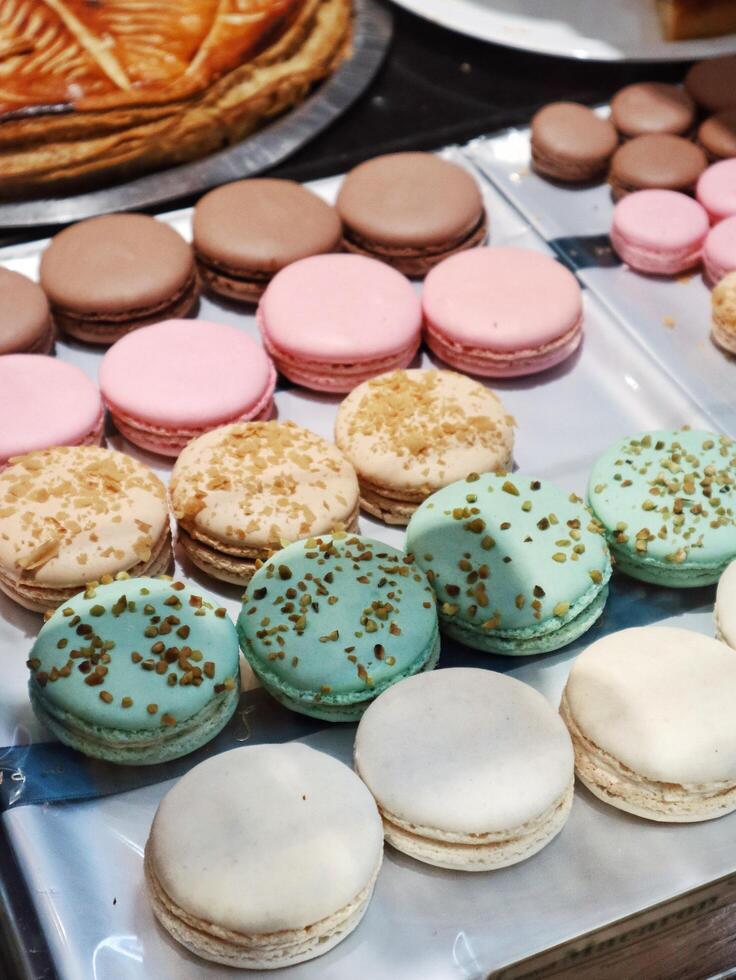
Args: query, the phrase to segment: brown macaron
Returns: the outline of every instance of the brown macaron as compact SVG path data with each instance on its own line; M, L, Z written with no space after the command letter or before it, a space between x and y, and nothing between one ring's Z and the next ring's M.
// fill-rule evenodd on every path
M49 354L54 346L55 334L47 298L40 286L22 274L0 267L0 355L19 353Z
M464 168L429 153L407 152L380 156L365 162L350 171L344 180L337 199L337 209L343 224L343 245L347 251L382 260L407 276L423 276L435 265L456 252L482 244L487 237L487 222L482 196L476 181Z
M145 214L113 214L90 219L68 227L54 237L41 257L40 282L50 301L53 317L58 328L76 339L97 344L110 344L132 330L160 320L183 317L192 311L198 298L197 276L191 247L172 227Z
M664 189L693 194L698 179L709 163L701 147L681 137L668 134L647 134L630 139L618 149L611 162L609 181L614 199L618 200L626 194L643 189Z
M642 82L624 87L611 100L611 120L621 136L627 139L650 133L663 133L684 136L692 132L696 118L696 107L694 101L684 89L676 85L656 82Z
M276 179L251 179L238 181L219 187L204 195L193 211L193 243L199 274L204 287L228 298L248 302L257 302L275 272L296 261L310 256L341 250L342 226L336 210L310 191L295 182Z
M736 107L736 55L726 55L721 57L698 62L690 68L685 78L685 87L697 104L707 112L714 113L727 108Z
M534 169L543 176L567 183L581 183L593 180L603 175L618 144L618 136L612 122L600 117L587 106L569 102L560 102L547 105L536 113L531 122L531 149Z
M705 120L701 125L698 132L698 143L705 151L710 161L715 162L736 157L736 107L723 110Z

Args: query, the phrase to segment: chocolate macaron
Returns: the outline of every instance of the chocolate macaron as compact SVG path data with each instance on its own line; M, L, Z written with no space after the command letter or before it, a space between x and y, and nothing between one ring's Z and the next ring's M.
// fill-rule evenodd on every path
M706 155L700 147L682 137L663 133L657 133L638 136L624 143L613 156L609 176L613 197L617 200L631 192L647 189L664 189L693 194L699 177L708 165Z
M690 95L679 86L658 82L643 82L625 86L611 100L611 120L622 137L626 139L650 133L666 133L674 135L685 136L693 130L696 117L696 106Z
M48 354L52 350L54 342L54 331L47 299L43 291L35 282L16 272L0 267L0 355L18 353Z
M727 55L696 63L688 72L685 79L685 88L702 109L709 112L716 112L727 108L736 107L736 55Z
M443 259L459 251L482 244L487 236L487 221L481 192L474 178L462 167L429 153L407 152L376 157L361 164L347 174L338 196L337 207L343 226L343 244L345 250L383 260L408 276L421 276Z
M217 188L204 195L195 208L193 218L193 243L199 273L204 287L231 299L248 302L256 302L274 274L291 263L309 256L340 250L342 230L336 210L303 186L292 181L273 179L252 179L237 181Z
M185 316L192 311L198 296L197 277L191 247L171 226L144 214L113 214L90 219L68 227L54 237L41 257L40 282L50 301L53 317L58 328L76 339L97 344L110 344L133 329L161 320Z
M736 107L723 110L706 119L701 125L698 132L698 143L704 150L711 161L716 162L720 160L736 157Z
M619 141L612 122L600 117L588 107L570 102L560 102L547 105L536 113L531 123L531 149L534 169L544 176L567 183L575 183L593 180L603 175Z

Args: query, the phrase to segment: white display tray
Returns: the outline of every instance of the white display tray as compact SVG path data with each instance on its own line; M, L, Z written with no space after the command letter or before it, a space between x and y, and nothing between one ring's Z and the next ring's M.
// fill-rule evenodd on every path
M359 929L324 957L285 971L299 980L387 980L473 978L736 870L736 814L710 823L677 826L649 823L606 806L578 786L569 823L554 842L526 863L499 871L473 875L439 870L416 862L388 848L373 900ZM234 977L231 970L195 959L170 939L155 922L143 889L142 852L156 807L171 780L106 797L78 802L13 806L1 815L37 910L61 980L198 980ZM492 384L518 422L514 463L521 472L549 479L582 494L592 462L612 442L640 430L663 427L726 427L730 420L712 393L713 369L696 363L713 352L694 345L686 361L691 374L678 379L672 372L675 361L665 359L638 329L647 309L648 285L641 306L626 307L632 320L622 324L590 288L585 290L585 340L579 353L566 363L542 375ZM711 634L713 590L664 591L616 576L602 621L581 641L551 656L514 659L481 654L444 641L440 667L471 664L507 671L536 687L556 706L574 655L595 637L629 626L669 622ZM50 741L29 708L25 659L42 620L7 600L0 600L0 652L4 678L0 691L0 747ZM490 219L490 242L550 250L531 224L507 199L512 196L501 178L508 163L510 180L525 139L513 134L474 144L471 153L452 148L444 154L465 164L482 159L505 193L482 180ZM293 419L330 438L339 399L285 386L275 393L279 419ZM295 718L264 696L241 713L238 742L258 741ZM605 231L592 208L589 191L575 195L553 188L548 196L562 195L559 233ZM307 742L350 762L354 726L337 725L309 734ZM199 317L231 323L256 337L253 312L202 299ZM184 563L180 573L214 595L236 617L240 590L211 580ZM0 263L34 276L43 241L0 251ZM60 341L56 354L96 376L102 352ZM687 318L687 289L673 281L657 285L678 325ZM404 532L361 515L361 532L401 547ZM143 459L167 479L169 463L136 450L111 430L108 444ZM0 775L13 781L23 802L24 775L5 764L0 748ZM189 238L189 211L161 216ZM338 177L309 185L331 201L340 182ZM546 215L554 215L556 206L539 189ZM522 205L537 208L534 195ZM259 887L244 877L243 888ZM423 350L421 364L433 363Z

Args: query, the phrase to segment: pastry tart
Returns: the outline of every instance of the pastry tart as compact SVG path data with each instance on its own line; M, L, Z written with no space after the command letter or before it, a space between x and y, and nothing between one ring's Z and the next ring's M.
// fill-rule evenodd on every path
M0 0L0 195L43 194L127 178L148 171L198 158L242 139L265 120L302 100L314 83L329 74L348 48L351 22L350 0Z
M679 40L702 37L711 37L736 31L736 0L658 0L658 8L665 38L669 40Z

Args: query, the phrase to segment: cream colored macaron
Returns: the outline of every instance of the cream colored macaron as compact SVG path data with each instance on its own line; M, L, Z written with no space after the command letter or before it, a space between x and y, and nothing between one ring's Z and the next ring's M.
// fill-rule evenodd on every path
M414 369L384 374L363 383L353 390L339 406L335 429L336 443L354 466L358 474L362 509L391 524L406 524L418 505L433 492L474 472L481 473L507 467L511 461L514 439L514 420L506 411L499 397L479 382L453 371Z
M202 958L234 967L264 970L296 964L326 953L356 928L367 908L382 861L383 843L380 817L368 790L346 765L298 742L240 748L212 757L190 770L161 800L145 851L145 875L154 914L174 939Z
M433 866L467 871L484 871L511 865L532 856L562 830L570 811L573 792L573 751L567 731L555 711L538 691L506 675L476 668L450 668L406 678L385 692L368 708L358 726L354 751L354 766L376 799L383 821L386 840L400 851Z
M736 561L733 561L726 569L720 579L717 587L714 613L716 637L724 642L729 646L736 649Z
M123 572L131 576L155 575L165 571L171 562L171 534L165 486L149 468L123 453L93 446L56 447L19 457L0 474L0 589L21 605L35 611L45 611L66 602L92 581L108 581Z
M575 660L562 697L561 713L573 739L577 777L601 800L627 812L658 821L689 822L715 818L736 810L736 655L725 644L695 632L669 627L646 627L623 630L598 640Z
M216 578L237 584L246 584L252 576L258 560L264 561L287 543L339 530L356 530L358 517L358 484L354 468L333 444L292 422L245 422L219 427L190 442L179 455L171 476L170 493L181 545L193 563Z

